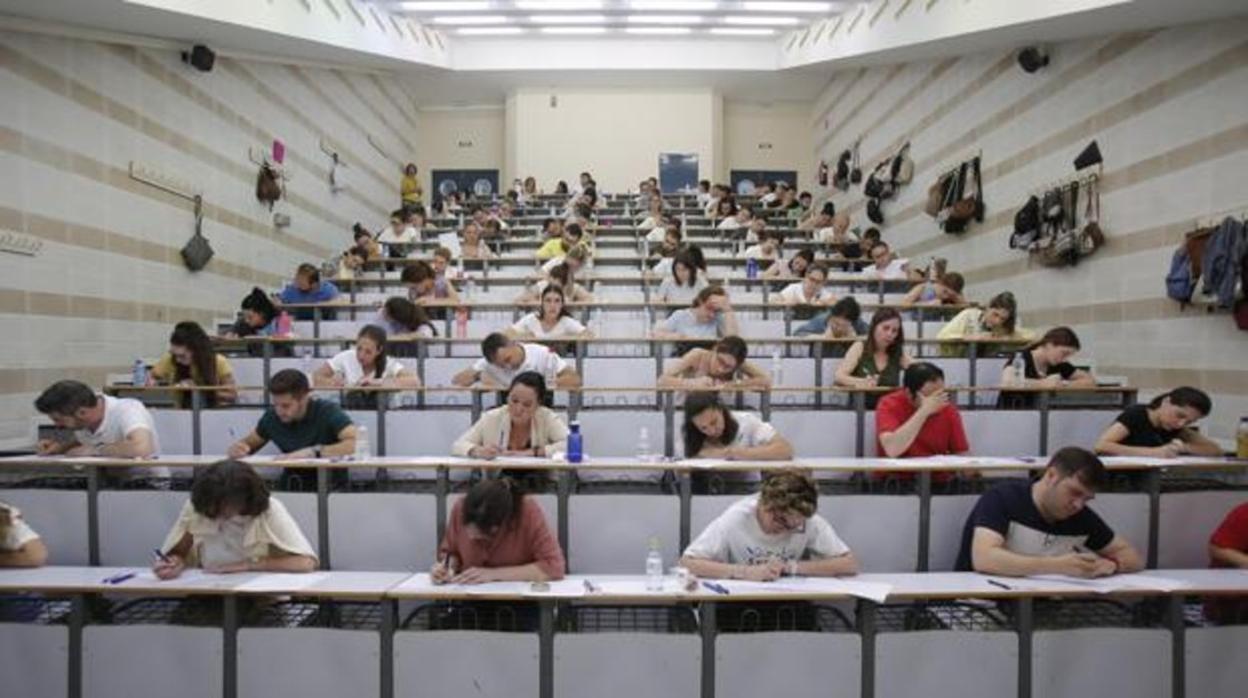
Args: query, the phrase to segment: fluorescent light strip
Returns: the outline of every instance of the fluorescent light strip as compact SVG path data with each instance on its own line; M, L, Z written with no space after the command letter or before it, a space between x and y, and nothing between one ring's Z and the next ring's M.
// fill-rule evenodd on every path
M775 29L763 28L737 28L717 27L709 29L709 33L717 35L734 36L770 36L775 33Z
M445 1L400 2L399 6L402 10L410 12L471 12L488 10L490 6L489 0L449 0Z
M690 24L697 24L703 21L702 16L692 15L628 15L627 22L634 24L675 24L679 25Z
M516 0L514 4L516 8L523 10L551 11L601 10L603 6L602 0Z
M691 33L692 29L688 27L627 27L624 31L629 34L638 35L686 35Z
M751 25L774 26L788 26L800 24L800 19L792 17L770 17L748 16L728 16L723 18L723 23L731 25Z
M579 35L604 34L608 31L605 27L580 27L567 26L563 27L543 27L539 30L544 34L559 35Z
M457 15L453 16L434 16L431 21L435 24L458 25L472 25L503 24L507 22L507 18L500 15Z
M504 35L517 35L526 33L523 28L515 27L477 27L475 28L461 28L456 31L457 34L463 36L481 36Z
M771 2L755 1L747 1L741 3L743 10L753 12L787 12L810 13L827 13L832 11L832 3L828 2L780 1Z
M604 24L608 19L603 15L598 15L533 15L529 17L529 21L535 24Z
M718 0L632 0L629 4L630 9L641 11L710 11L716 9L719 5Z

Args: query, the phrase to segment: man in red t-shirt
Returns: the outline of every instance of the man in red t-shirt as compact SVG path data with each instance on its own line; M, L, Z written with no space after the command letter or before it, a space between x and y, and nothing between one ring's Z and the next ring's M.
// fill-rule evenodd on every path
M1231 568L1248 569L1248 501L1234 508L1226 517L1212 535L1209 544L1210 566L1216 568ZM1240 598L1207 598L1205 605L1205 613L1210 619L1220 623L1238 623L1248 618L1248 603Z
M970 448L959 413L945 391L943 370L929 362L914 362L905 371L902 387L879 400L876 410L877 451L882 457L899 458L965 454ZM948 480L950 473L936 473L936 481ZM887 472L876 475L887 477Z

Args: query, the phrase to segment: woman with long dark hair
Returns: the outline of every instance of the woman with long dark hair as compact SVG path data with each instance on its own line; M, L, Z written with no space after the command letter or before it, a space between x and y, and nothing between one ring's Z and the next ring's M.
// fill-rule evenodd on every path
M541 292L541 305L538 311L526 314L506 330L506 334L514 338L552 338L586 336L591 334L583 324L571 316L567 309L564 288L558 284L550 283Z
M387 335L385 330L375 325L366 325L359 332L354 349L347 349L337 354L316 370L313 376L314 387L322 388L383 387L403 389L418 389L421 385L418 374L387 354ZM352 391L346 394L345 407L359 409L370 409L376 406L377 392Z
M896 387L900 385L902 373L914 361L904 350L904 331L901 316L895 308L881 308L874 313L865 338L856 341L851 345L844 358L838 365L835 376L835 385L855 388ZM874 407L875 400L871 399L867 407Z
M998 398L998 408L1035 409L1038 403L1039 393L1012 391L1007 388L1095 387L1097 380L1088 372L1077 368L1068 361L1081 349L1079 338L1071 328L1062 326L1048 330L1040 339L1010 359L1002 370L1001 384L1002 388ZM1016 365L1020 360L1023 364L1023 379L1021 385L1016 379Z
M1212 401L1206 393L1196 388L1184 386L1156 396L1149 403L1133 405L1122 412L1097 440L1095 451L1103 455L1172 458L1182 455L1217 456L1223 455L1223 450L1218 444L1194 429L1192 425L1212 411Z
M177 323L169 339L170 348L152 368L148 375L148 385L211 386L232 386L224 390L202 391L205 406L216 406L235 402L238 396L232 369L227 359L216 351L210 338L199 324L191 321ZM191 393L180 393L174 397L181 407L190 407Z

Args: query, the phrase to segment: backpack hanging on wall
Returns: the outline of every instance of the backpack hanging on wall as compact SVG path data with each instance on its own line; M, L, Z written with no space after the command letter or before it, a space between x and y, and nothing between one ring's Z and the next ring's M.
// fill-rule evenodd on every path
M982 222L984 209L981 181L980 158L976 157L960 167L957 188L957 198L949 209L948 215L943 224L944 233L963 233L973 220Z
M215 254L208 241L202 234L202 197L197 195L194 199L195 204L194 209L195 221L194 232L191 238L181 250L181 255L187 268L192 271L198 271L203 269Z
M877 198L871 198L867 200L866 211L869 220L877 225L883 225L885 220L881 207L881 200Z
M271 211L274 203L282 197L283 193L280 181L280 175L274 167L266 163L259 167L256 186L256 198L261 202L268 205Z
M1209 228L1203 228L1187 233L1185 239L1173 253L1169 270L1165 280L1167 297L1184 305L1190 302L1195 292L1201 273L1201 265L1206 247L1213 230Z
M836 170L833 180L833 186L841 191L845 191L849 189L850 165L853 156L850 150L847 149L841 153L837 161Z
M950 191L956 187L959 168L955 168L941 175L934 184L929 187L923 211L933 218L938 218L942 210L951 204Z
M1040 229L1040 202L1038 197L1033 194L1014 216L1014 228L1009 241L1009 248L1028 250L1038 240Z
M1202 289L1204 294L1214 297L1219 308L1230 308L1234 304L1236 287L1240 279L1241 261L1248 252L1248 232L1242 222L1232 217L1226 217L1210 237L1201 265L1201 273L1204 279Z
M866 197L877 199L887 199L893 196L895 188L889 177L889 167L892 160L885 160L878 164L868 177L862 191Z
M890 178L894 188L912 182L914 171L914 164L912 160L909 156L910 143L906 142L898 151L891 161L890 170Z

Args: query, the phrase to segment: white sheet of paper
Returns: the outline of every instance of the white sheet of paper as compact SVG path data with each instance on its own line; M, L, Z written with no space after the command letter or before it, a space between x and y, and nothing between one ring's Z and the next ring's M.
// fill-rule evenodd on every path
M264 573L236 587L236 591L243 592L291 593L308 589L326 580L328 575L321 573Z
M1093 591L1102 594L1131 590L1139 590L1167 592L1185 588L1189 585L1183 581L1161 577L1145 576L1134 574L1123 574L1093 579L1085 579L1060 575L1040 575L1027 578L1044 582L1053 582Z
M785 577L773 582L754 582L738 580L718 580L718 583L729 589L730 593L747 594L842 594L871 600L879 603L886 600L893 588L891 584L850 579L815 577Z

